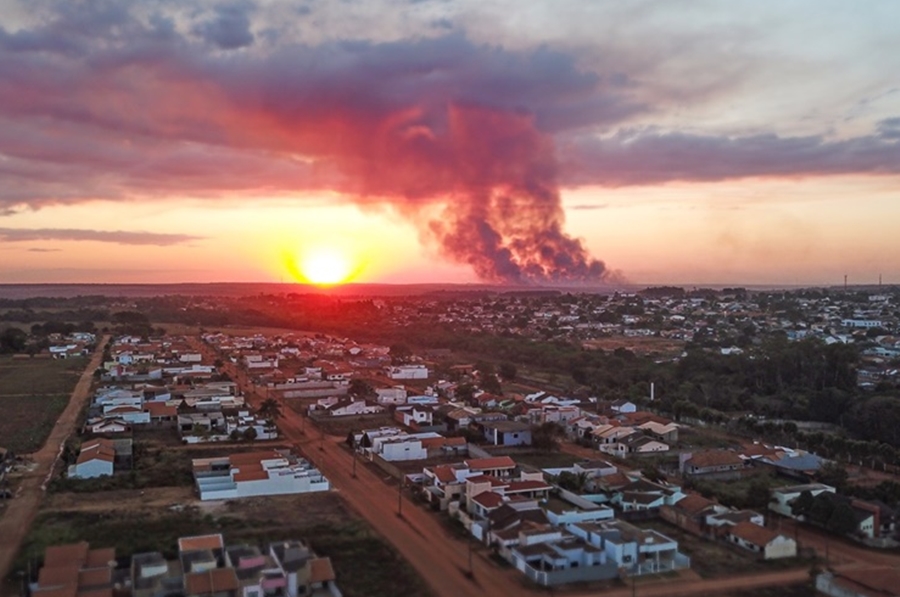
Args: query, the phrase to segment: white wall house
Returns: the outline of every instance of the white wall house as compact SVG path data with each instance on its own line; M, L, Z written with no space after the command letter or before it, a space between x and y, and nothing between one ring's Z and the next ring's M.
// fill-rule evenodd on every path
M305 493L330 490L330 485L327 479L307 461L303 459L289 457L276 451L233 454L229 458L207 459L197 459L193 461L195 480L201 500L231 499L260 496Z
M115 450L111 441L104 439L95 439L83 444L78 458L75 464L68 468L68 477L82 479L113 475L114 470Z
M429 374L427 367L423 365L401 365L397 366L388 367L388 376L394 380L404 380L427 379Z

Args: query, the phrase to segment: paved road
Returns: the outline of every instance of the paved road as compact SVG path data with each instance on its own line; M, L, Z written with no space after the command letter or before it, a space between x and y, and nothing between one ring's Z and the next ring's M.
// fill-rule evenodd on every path
M104 336L99 342L91 359L73 390L69 403L57 421L43 447L32 455L35 467L21 482L16 497L11 500L4 515L0 520L0 580L8 575L21 544L30 529L39 508L48 481L62 450L64 443L74 430L81 410L89 399L94 370L100 366L103 352L102 348L108 340L109 336Z

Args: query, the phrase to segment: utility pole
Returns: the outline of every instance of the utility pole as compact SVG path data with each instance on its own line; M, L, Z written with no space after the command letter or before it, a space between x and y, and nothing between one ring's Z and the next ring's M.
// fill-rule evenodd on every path
M357 478L356 469L357 463L356 450L355 446L351 446L352 468L352 478Z

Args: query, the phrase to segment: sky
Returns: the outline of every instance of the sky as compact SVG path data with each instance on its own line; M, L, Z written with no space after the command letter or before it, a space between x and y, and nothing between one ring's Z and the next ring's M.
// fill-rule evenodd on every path
M900 135L900 4L891 0L856 3L826 0L732 2L659 0L616 2L497 0L162 0L139 2L100 0L0 0L0 283L290 282L303 277L310 259L329 251L347 262L340 275L358 282L413 283L435 282L594 285L603 283L812 285L850 283L900 283Z

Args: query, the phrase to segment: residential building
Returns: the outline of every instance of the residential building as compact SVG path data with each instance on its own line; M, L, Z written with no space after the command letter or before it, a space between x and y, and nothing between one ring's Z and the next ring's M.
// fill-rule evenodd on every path
M88 542L83 541L78 543L46 547L42 566L38 572L37 582L32 584L30 588L32 595L43 597L112 597L114 584L113 572L116 564L116 551L112 548L91 549Z
M113 475L116 452L114 444L110 439L97 438L83 443L76 464L69 466L68 477L82 479Z
M732 543L759 555L763 559L767 560L796 557L797 553L797 545L795 540L782 534L749 521L745 521L732 526L727 533L727 539Z
M330 490L330 485L327 479L307 461L279 451L266 451L236 454L227 457L198 459L193 460L193 468L196 483L201 500L231 499L247 497L304 493Z
M486 422L482 423L485 438L493 445L504 445L509 446L526 445L531 445L532 441L531 425L522 422L505 420L507 421L502 421Z

